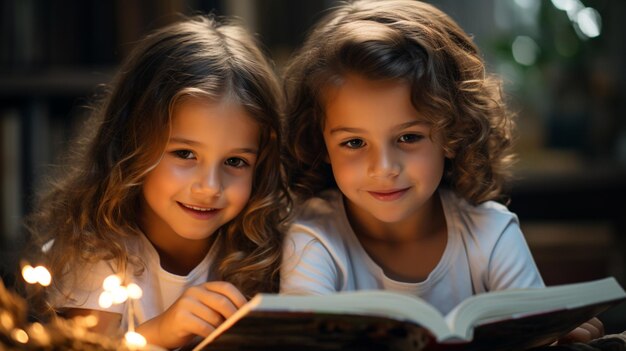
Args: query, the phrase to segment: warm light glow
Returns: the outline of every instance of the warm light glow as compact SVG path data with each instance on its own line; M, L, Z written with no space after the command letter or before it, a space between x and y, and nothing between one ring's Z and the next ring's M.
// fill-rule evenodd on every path
M14 329L11 333L12 338L16 341L20 343L25 344L28 342L29 338L27 333L22 329Z
M29 265L25 265L22 269L22 275L25 281L30 284L34 284L38 283L43 286L48 286L51 282L51 275L45 267L41 266L33 267Z
M89 315L84 317L84 324L86 328L91 328L95 327L98 323L98 317L94 315Z
M38 266L34 268L34 271L37 277L39 283L43 286L49 286L51 282L51 276L50 272L44 267L42 266Z
M137 284L131 283L126 286L121 285L121 280L119 276L115 275L109 275L103 282L103 286L104 290L99 297L99 303L101 307L108 308L114 304L120 304L130 299L136 300L142 297L143 291ZM131 350L142 349L147 343L145 338L141 335L135 332L133 315L132 300L127 304L128 314L128 330L125 336L125 343Z
M13 329L14 325L14 321L10 314L8 312L2 311L0 313L0 323L4 328L5 330L9 330Z
M99 306L103 308L108 308L112 306L114 299L113 300L113 295L110 291L105 291L100 294L99 299Z
M141 288L136 284L135 283L131 283L127 286L126 290L127 288L128 297L136 300L141 298L143 293Z
M30 326L29 331L30 336L35 340L36 340L40 343L45 345L49 344L50 340L50 337L47 332L43 325L37 322L35 322Z
M31 325L31 329L36 333L41 333L45 332L43 325L37 322L36 322Z
M113 296L113 303L116 304L120 304L124 302L128 299L128 293L126 288L122 286L119 286L110 291Z
M103 282L103 286L104 290L108 291L112 291L121 285L121 280L119 276L115 275L111 275L106 278L105 278Z
M22 275L25 281L30 284L33 284L37 283L37 279L34 272L34 268L33 267L29 265L25 265L22 269Z
M147 342L145 338L140 334L135 332L130 331L125 334L125 342L127 346L131 349L133 349L142 348L146 346Z

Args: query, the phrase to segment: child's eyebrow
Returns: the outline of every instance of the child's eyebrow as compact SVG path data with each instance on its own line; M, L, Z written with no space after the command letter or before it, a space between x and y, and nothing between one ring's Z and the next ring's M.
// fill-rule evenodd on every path
M232 150L232 152L237 153L242 153L246 154L255 155L255 157L258 153L258 150L257 150L253 148L238 148L240 149L236 149Z
M396 129L400 130L415 126L421 126L428 125L428 122L427 122L423 120L413 120L415 121L411 121L404 123L403 123L397 126Z
M405 129L411 127L419 125L421 126L428 125L428 122L423 120L413 120L415 121L411 121L404 123L400 124L393 129L400 130ZM341 132L355 133L359 133L366 132L364 131L366 130L357 128L349 127L344 127L340 126L331 129L330 134Z
M363 129L347 127L335 127L330 130L330 134L338 133L339 132L358 133L364 132L364 130Z
M173 143L177 143L184 144L192 146L202 146L202 143L184 138L178 137L173 137L169 139L169 142ZM236 153L242 153L246 154L257 155L259 151L255 148L248 148L244 147L242 148L238 148L231 150L231 152Z
M188 139L180 137L171 137L169 140L169 142L176 143L187 144L193 146L198 146L202 143Z

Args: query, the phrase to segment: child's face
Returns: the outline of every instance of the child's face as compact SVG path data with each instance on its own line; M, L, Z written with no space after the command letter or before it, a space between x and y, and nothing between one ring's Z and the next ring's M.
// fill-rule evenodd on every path
M354 210L353 215L361 216L387 223L398 223L409 219L431 200L442 178L445 158L442 147L430 139L430 127L411 104L409 87L406 83L395 81L371 81L355 75L349 75L340 87L332 88L327 96L323 134L336 183L347 199L349 207Z
M176 240L182 238L196 240L207 238L219 228L239 214L249 199L259 144L259 135L258 126L240 105L229 102L209 102L191 99L182 102L175 108L172 118L171 134L166 146L164 155L156 167L146 177L143 186L144 205L142 222L148 235L156 240Z

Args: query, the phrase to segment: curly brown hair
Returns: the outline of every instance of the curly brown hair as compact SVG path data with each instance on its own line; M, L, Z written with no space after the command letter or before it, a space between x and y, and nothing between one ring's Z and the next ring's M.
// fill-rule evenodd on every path
M272 66L254 38L238 25L219 21L212 17L198 16L184 19L154 32L138 43L119 71L110 89L89 120L68 164L61 169L57 177L43 188L32 214L26 222L37 248L52 242L45 255L45 260L57 282L73 272L73 267L102 260L113 260L119 272L125 272L127 267L134 267L136 274L143 269L139 258L127 251L123 239L144 234L139 226L140 204L143 179L159 162L169 137L172 110L177 101L189 95L210 101L217 101L227 97L242 105L258 125L260 132L259 153L249 201L241 213L211 236L218 255L215 266L211 268L219 279L231 282L248 297L260 292L277 292L279 285L278 271L281 259L283 210L290 201L285 188L280 162L280 112L283 102L281 90Z
M412 104L431 123L432 137L438 139L447 155L454 155L446 161L443 184L474 205L489 200L503 200L502 190L514 157L511 153L512 133L514 127L513 116L503 101L500 79L485 73L485 64L471 38L447 15L433 6L419 1L403 0L370 1L364 0L344 4L331 10L310 32L305 42L290 62L284 73L284 81L287 100L284 161L291 190L300 200L304 200L326 189L336 187L331 168L325 161L326 150L322 133L324 120L324 92L326 87L353 72L374 80L381 79L406 81L410 85Z

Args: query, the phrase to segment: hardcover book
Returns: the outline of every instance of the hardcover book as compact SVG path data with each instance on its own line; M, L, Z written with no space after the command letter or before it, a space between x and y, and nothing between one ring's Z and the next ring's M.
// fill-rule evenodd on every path
M354 291L322 296L287 296L271 294L258 294L196 346L195 350L422 350L521 350L549 344L601 312L626 299L626 293L613 277L601 280L535 289L514 289L480 294L467 299L444 316L432 306L417 297L386 291Z

